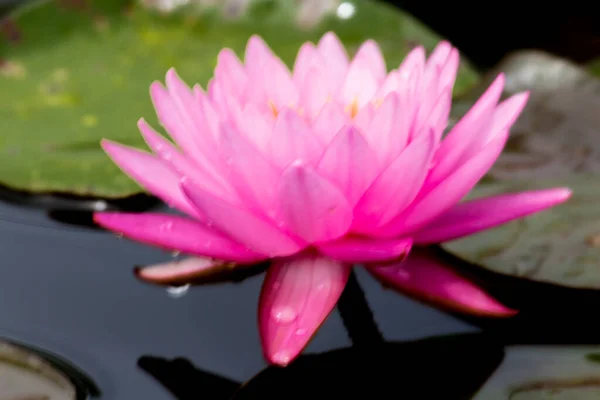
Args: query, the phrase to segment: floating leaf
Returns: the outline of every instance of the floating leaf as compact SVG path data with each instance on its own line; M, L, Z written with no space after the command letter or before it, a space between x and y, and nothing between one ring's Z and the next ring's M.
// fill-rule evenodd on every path
M581 67L569 61L538 51L521 51L508 56L482 80L480 85L461 98L454 110L454 120L463 115L496 75L503 71L506 75L505 96L529 90L531 94L527 107L511 130L511 136L504 152L490 172L490 177L500 180L533 180L541 178L568 177L573 174L587 174L600 175L600 102L600 80Z
M475 396L473 400L583 400L595 400L600 398L600 364L595 359L600 347L544 347L512 346L507 348L503 363Z
M149 84L156 79L162 80L168 68L174 65L185 80L206 84L212 73L220 47L230 47L241 55L251 34L260 34L290 66L301 43L307 40L315 41L326 31L335 30L352 54L363 40L371 38L379 42L390 66L398 65L410 48L419 42L431 50L440 38L402 11L370 0L344 1L345 13L329 14L313 28L303 28L296 17L297 4L289 0L252 0L241 17L231 18L218 9L181 8L172 13L152 12L136 0L85 0L53 1L45 0L22 7L4 20L0 41L0 117L3 123L0 138L0 182L11 188L36 192L55 192L111 198L118 198L140 192L140 188L116 167L99 147L99 140L104 137L126 144L143 147L143 141L134 124L141 117L153 119L154 114L148 93ZM475 81L476 73L464 66L459 75L457 91L463 90Z

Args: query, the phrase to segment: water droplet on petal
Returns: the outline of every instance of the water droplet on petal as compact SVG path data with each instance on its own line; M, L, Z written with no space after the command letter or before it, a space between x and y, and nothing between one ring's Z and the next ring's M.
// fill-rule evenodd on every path
M295 333L296 336L305 336L307 334L307 330L304 328L300 328L296 330Z
M293 322L297 319L298 315L295 309L289 306L285 306L281 307L278 307L273 310L272 315L275 320L280 324L289 324Z
M169 287L165 290L167 290L167 294L172 298L178 298L182 297L188 292L191 285L189 284L185 284L187 285Z
M291 356L288 351L283 350L274 354L271 359L275 363L281 365L287 365L291 360Z

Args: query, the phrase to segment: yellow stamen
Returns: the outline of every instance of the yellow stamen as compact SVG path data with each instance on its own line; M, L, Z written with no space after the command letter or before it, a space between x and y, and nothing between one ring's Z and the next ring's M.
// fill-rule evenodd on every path
M268 105L272 113L275 118L278 116L278 111L275 105L272 101L269 100Z
M358 99L359 98L355 97L352 102L345 107L344 111L350 114L351 118L355 118L358 113L359 110Z

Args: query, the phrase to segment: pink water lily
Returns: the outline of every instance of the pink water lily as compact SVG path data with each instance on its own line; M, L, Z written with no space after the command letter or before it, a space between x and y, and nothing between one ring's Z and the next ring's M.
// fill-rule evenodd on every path
M422 46L412 50L399 67L388 72L379 46L371 39L363 43L351 60L334 33L326 33L316 46L308 42L300 48L292 73L258 36L249 39L243 64L229 48L220 51L214 77L205 92L198 84L191 89L171 69L166 75L166 87L153 82L150 93L160 121L177 146L171 143L141 119L138 126L153 154L104 140L101 146L133 180L187 216L153 213L96 213L96 223L138 241L195 256L173 267L157 266L140 271L141 278L156 282L181 282L228 268L241 268L261 262L269 262L259 304L259 325L265 356L271 362L285 366L299 354L334 307L355 264L362 264L387 286L453 304L462 309L489 315L509 315L513 312L443 265L426 260L419 252L409 255L410 247L455 239L541 210L565 201L570 195L569 189L551 189L459 202L485 174L501 152L511 127L527 101L527 92L500 101L505 79L501 74L462 119L446 135L453 86L459 65L458 50L442 41L428 58Z

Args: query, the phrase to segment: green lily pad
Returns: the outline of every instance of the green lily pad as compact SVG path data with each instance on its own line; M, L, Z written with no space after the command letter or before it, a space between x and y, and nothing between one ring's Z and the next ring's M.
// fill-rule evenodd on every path
M332 13L311 29L298 27L294 2L287 0L252 0L243 15L233 19L216 9L185 8L169 14L152 12L134 0L89 0L53 1L45 0L17 9L4 24L4 39L0 40L0 117L2 121L0 140L0 183L10 188L32 192L54 192L106 198L119 198L138 193L142 190L115 166L99 147L100 138L108 138L130 145L145 146L134 124L142 116L154 123L154 114L148 92L150 83L157 79L162 80L168 68L175 66L182 77L189 82L206 83L212 74L218 51L223 47L230 47L241 55L251 34L260 34L290 66L299 47L306 40L316 40L325 32L331 30L338 34L351 53L363 41L371 37L380 43L390 66L398 65L410 48L419 42L431 50L440 38L410 16L392 7L368 0L353 0L347 3L354 7L354 15L344 19ZM459 73L457 91L463 90L476 81L478 75L465 65Z
M472 400L594 400L600 398L600 364L597 359L600 346L563 347L512 346L507 348L504 361L492 376Z
M510 139L503 153L491 170L488 177L498 180L533 180L560 177L566 178L574 174L585 174L596 176L600 174L600 85L600 79L592 75L585 69L567 60L537 51L520 51L506 57L503 61L481 80L477 87L462 96L454 110L453 119L455 121L464 114L489 85L494 77L502 71L506 74L505 97L515 93L528 90L531 94L528 104L512 129Z
M476 188L469 197L473 198L496 194L563 186L569 186L573 191L573 197L564 204L531 216L464 238L442 244L443 249L470 262L503 274L570 287L579 288L600 289L600 179L592 180L583 176L563 180L550 180L510 182L482 185Z

